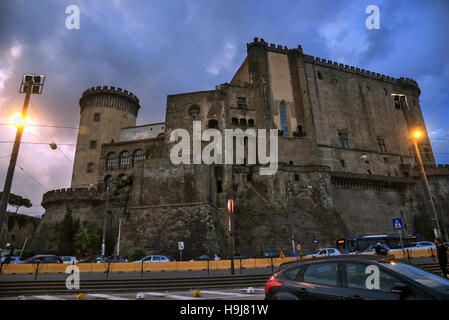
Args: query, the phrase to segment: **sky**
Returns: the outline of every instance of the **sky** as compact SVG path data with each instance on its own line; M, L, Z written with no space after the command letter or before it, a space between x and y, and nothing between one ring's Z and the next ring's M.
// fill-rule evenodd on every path
M449 36L449 1L445 0L353 0L349 1L319 0L168 0L164 1L142 0L127 1L123 0L86 1L68 0L17 0L13 1L0 1L0 141L14 141L16 127L6 125L14 113L20 113L25 95L18 91L23 73L45 74L46 78L42 95L32 95L27 120L31 124L62 126L67 128L26 127L22 141L48 143L44 144L21 144L11 192L30 198L34 207L18 211L39 217L44 211L40 204L45 191L70 187L77 131L79 120L79 100L84 90L97 85L115 86L131 91L140 99L140 108L137 125L165 121L166 96L170 94L214 89L217 84L229 82L246 56L246 45L258 36L268 42L294 48L300 44L306 54L342 63L398 78L407 77L417 81L421 89L420 102L437 163L449 165ZM0 189L4 185L12 144L0 142ZM366 29L365 22L370 14L364 13L368 5L376 5L380 10L380 29ZM66 21L69 16L65 8L75 4L80 10L80 29L67 30ZM52 140L58 144L58 149L52 151L48 145Z

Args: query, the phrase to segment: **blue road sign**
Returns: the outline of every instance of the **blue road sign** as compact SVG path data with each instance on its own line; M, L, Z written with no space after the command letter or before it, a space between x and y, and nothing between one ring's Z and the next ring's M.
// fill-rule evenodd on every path
M404 226L401 218L393 218L392 221L393 229L396 230L404 230Z

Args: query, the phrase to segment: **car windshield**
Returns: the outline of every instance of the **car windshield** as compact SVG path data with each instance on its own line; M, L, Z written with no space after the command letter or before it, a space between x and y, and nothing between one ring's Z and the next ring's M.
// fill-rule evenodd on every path
M449 280L439 276L420 269L407 264L401 263L392 262L390 263L385 263L384 266L389 269L397 272L416 281L421 284L425 286L446 294L449 294Z

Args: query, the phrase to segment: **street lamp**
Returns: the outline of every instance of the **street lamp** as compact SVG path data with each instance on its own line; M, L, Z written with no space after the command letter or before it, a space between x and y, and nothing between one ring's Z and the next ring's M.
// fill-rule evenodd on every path
M286 184L287 194L287 199L288 213L288 217L290 228L291 239L292 247L292 255L295 256L296 254L294 237L293 228L293 223L291 215L291 206L290 199L291 187L291 183L289 180Z
M412 139L414 147L417 160L419 165L420 171L420 175L424 185L424 193L426 197L428 209L432 214L431 217L432 225L435 237L441 238L441 232L438 220L429 185L422 160L417 142L422 136L422 131L416 130L413 134L413 139Z
M0 204L0 241L2 233L3 226L6 215L7 206L12 183L12 181L16 164L23 133L28 106L31 94L41 94L45 79L45 75L25 74L23 76L19 92L22 93L26 93L25 98L20 117L22 119L20 123L17 124L17 130L12 152L1 199Z
M102 238L101 255L104 256L105 256L105 251L106 235L107 221L108 203L109 195L109 191L112 185L112 178L110 178L106 180L106 197L105 208L103 226L103 234Z

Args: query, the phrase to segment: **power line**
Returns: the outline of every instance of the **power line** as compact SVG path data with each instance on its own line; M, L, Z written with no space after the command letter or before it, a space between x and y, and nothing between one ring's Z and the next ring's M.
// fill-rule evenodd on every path
M65 159L72 165L73 165L73 163L62 150L59 146L56 147L59 152L61 152ZM40 122L40 118L39 113L33 103L30 102L30 104ZM44 130L52 142L52 143L57 144L54 141L54 140L48 131L47 131L44 126Z
M35 124L27 124L24 126L42 127L47 128L45 127L52 128L70 129L80 129L77 127L63 126L57 125L53 125ZM12 126L13 124L4 123L0 123L1 126Z
M21 144L29 144L44 145L48 145L51 143L47 142L21 142ZM57 145L75 146L77 145L75 144L61 143L57 143ZM0 143L14 143L14 141L9 140L2 140Z
M50 190L45 187L36 179L30 174L26 171L20 166L18 167L33 180L41 186L45 191L49 191Z

